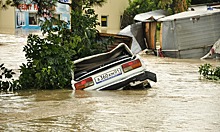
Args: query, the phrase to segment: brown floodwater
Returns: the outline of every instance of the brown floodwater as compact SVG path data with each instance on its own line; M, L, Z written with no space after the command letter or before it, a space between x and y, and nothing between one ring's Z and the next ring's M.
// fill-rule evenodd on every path
M157 74L158 82L156 83L150 81L152 88L143 90L107 91L84 91L62 90L40 91L21 91L10 94L0 94L0 131L50 131L54 132L59 131L81 131L79 132L96 131L101 132L114 131L121 132L119 131L156 132L178 132L182 131L199 132L216 132L220 131L220 82L204 80L198 73L198 68L201 64L210 63L213 67L220 66L220 60L214 59L203 60L197 59L182 59L162 58L146 54L142 52L140 54L147 65L147 69ZM16 71L19 75L19 65L26 62L22 48L25 45L28 32L20 30L5 30L0 29L0 64L5 62L5 66Z

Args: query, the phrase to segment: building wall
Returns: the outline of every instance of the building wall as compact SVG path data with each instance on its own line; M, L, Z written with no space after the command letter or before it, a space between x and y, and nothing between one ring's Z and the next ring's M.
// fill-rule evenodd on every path
M94 8L96 14L98 14L98 21L101 22L101 16L107 16L107 27L98 26L97 28L100 32L107 33L118 33L119 30L120 32L120 28L121 16L122 16L124 11L129 5L129 4L128 0L107 0L107 3L103 4L105 5L101 7L93 7L93 10ZM16 19L15 21L16 16L16 12L17 12L14 7L10 7L6 10L0 10L0 29L1 27L8 28L16 28ZM5 0L3 0L4 3Z
M9 9L4 10L0 10L0 30L1 28L5 28L18 29L16 28L25 29L40 29L38 19L40 18L42 21L43 19L43 17L49 17L50 16L45 15L42 17L38 17L36 14L37 12L38 6L34 4L30 4L32 5L28 7L26 3L21 3L18 8L12 7L7 8ZM67 5L62 4L58 4L57 7L53 7L57 10L56 11L54 15L58 16L59 19L69 22L69 6ZM61 0L64 2L68 2L68 0ZM4 4L6 0L3 0L3 2ZM19 10L20 9L22 10Z
M122 16L124 11L129 5L129 4L128 0L107 0L107 3L103 4L105 5L101 7L93 7L93 10L94 8L96 14L98 14L98 21L101 22L101 16L107 16L107 27L98 26L97 28L100 32L107 33L118 33L120 31L121 17Z
M14 7L10 7L6 10L0 10L0 29L3 28L15 28L15 9ZM6 0L3 0L3 2L4 4Z
M36 4L31 4L31 6L27 6L27 4L23 3L22 3L19 5L20 6L15 8L15 22L16 28L27 29L40 29L39 24L40 26L40 20L44 21L45 19L43 18L48 18L48 19L52 16L53 16L58 19L63 20L65 20L67 23L69 20L69 6L67 5L58 3L56 7L52 7L55 11L53 15L49 15L43 14L45 15L39 16L37 15L38 5ZM55 27L55 22L54 25ZM69 0L65 0L67 1Z

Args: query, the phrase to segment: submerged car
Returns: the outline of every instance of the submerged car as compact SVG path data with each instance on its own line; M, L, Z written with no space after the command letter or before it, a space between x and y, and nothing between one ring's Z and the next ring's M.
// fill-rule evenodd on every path
M72 74L72 78L71 85L72 83L72 88L76 90L113 90L124 89L129 86L134 87L138 85L150 86L148 79L157 82L156 74L148 71L146 71L146 66L141 58L138 54L136 55L133 54L126 44L122 43L117 46L117 47L110 51L106 53L103 53L83 58L79 59L73 62L75 63L76 69Z

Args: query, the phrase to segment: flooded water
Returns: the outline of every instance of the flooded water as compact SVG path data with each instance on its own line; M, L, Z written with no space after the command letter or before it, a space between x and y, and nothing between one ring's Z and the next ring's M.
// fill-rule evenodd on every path
M193 59L195 60L163 58L140 53L147 66L147 69L157 74L158 79L157 83L151 82L152 88L143 90L109 91L83 91L63 90L41 91L29 91L17 92L11 95L4 96L0 95L0 131L50 131L54 132L59 131L80 131L84 132L91 131L105 132L110 131L117 131L158 132L178 132L182 131L199 132L216 132L220 131L220 82L210 81L201 78L198 72L198 67L202 64L209 63L214 66L220 66L220 60L213 59L209 60L205 60ZM0 31L0 64L5 62L5 66L18 71L19 65L26 61L21 47L26 43L25 33L21 31L13 32Z

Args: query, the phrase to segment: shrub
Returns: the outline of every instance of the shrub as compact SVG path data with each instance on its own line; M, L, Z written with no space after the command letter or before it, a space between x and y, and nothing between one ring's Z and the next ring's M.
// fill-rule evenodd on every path
M211 67L213 66L209 64L203 64L205 65L201 65L199 68L199 72L201 76L202 74L206 79L213 80L220 80L220 67L217 67L213 69Z
M23 50L26 53L25 56L27 60L27 64L22 64L21 69L21 74L19 78L19 82L23 90L32 88L37 89L54 89L67 88L71 86L71 71L74 70L74 66L73 61L80 58L87 56L96 54L105 51L107 48L107 44L112 42L107 40L107 43L97 43L100 39L98 30L95 29L98 24L97 20L97 16L92 9L85 10L85 14L82 14L82 11L72 11L71 18L71 22L75 24L73 24L73 29L71 30L68 29L68 23L61 21L56 22L58 27L53 27L51 20L47 20L41 25L41 29L46 36L47 37L41 38L39 36L30 34L28 37L27 44Z
M88 8L90 7L86 7L84 8L85 12L84 15L82 11L72 11L71 16L71 22L75 24L72 25L71 33L80 36L81 40L80 44L76 47L77 54L74 57L74 59L76 59L92 55L97 54L103 52L107 50L107 46L109 43L110 45L112 41L107 42L107 43L102 40L99 34L99 31L95 27L101 24L98 21L97 23L98 17L97 13L96 15L94 11L95 10ZM102 43L97 43L100 42Z
M107 45L112 44L113 40L112 37L102 40L96 26L99 25L97 16L93 10L86 6L84 9L86 9L84 14L80 11L72 11L71 16L72 30L68 30L68 25L70 24L61 20L55 20L54 18L48 19L41 23L41 28L43 35L47 35L41 39L38 35L33 35L31 34L28 36L27 45L24 46L23 51L25 52L25 56L27 60L26 64L22 63L20 71L21 73L18 80L10 82L11 81L3 81L2 77L8 78L12 78L12 74L16 74L10 70L6 69L3 65L0 65L2 72L0 70L0 88L4 90L10 87L16 87L16 89L51 89L70 88L71 84L71 72L74 71L74 66L73 61L80 58L96 54L107 51ZM53 24L54 21L57 25L55 28Z
M44 38L40 38L39 36L30 34L28 37L27 45L25 46L23 50L26 54L25 55L27 60L27 64L22 64L21 69L21 74L19 78L19 82L22 88L25 89L33 88L40 89L52 89L65 88L70 86L71 74L71 69L73 69L73 63L70 58L77 53L74 49L78 44L81 40L79 36L75 35L68 35L68 42L66 38L69 31L64 28L60 30L56 34L50 31L55 31L51 26L51 30L47 31L48 35ZM46 21L44 25L51 23L49 21Z
M19 88L18 81L13 79L12 78L15 73L11 70L13 69L10 69L10 70L5 67L4 68L4 64L1 64L0 67L0 91L9 91L11 88L11 90Z

